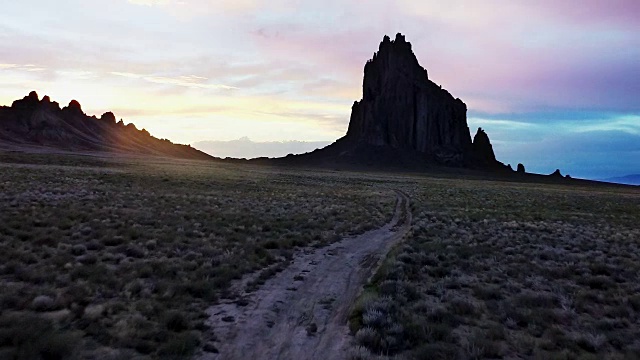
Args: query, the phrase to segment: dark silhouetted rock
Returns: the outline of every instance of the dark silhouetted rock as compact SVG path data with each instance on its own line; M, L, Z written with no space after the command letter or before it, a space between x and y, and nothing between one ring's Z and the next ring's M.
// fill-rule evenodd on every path
M478 164L487 166L496 163L496 160L494 152L488 136L482 128L478 128L473 140L473 155L475 163Z
M62 109L66 116L83 116L85 115L79 102L75 100L71 100L68 106Z
M419 65L411 47L403 35L397 34L393 41L386 35L380 44L379 50L366 64L364 69L363 96L362 101L356 101L353 106L346 140L353 143L362 143L379 146L387 146L397 149L407 149L432 155L440 162L463 165L465 155L471 148L471 140L466 120L466 106L460 99L456 99L444 89L429 80L427 71Z
M46 94L41 100L39 106L42 109L48 111L60 111L60 107L58 103L53 101L51 101L50 97Z
M82 111L82 109L80 103L76 100L71 100L68 106L68 108L69 108L73 110Z
M451 166L507 171L508 167L496 160L490 141L484 132L478 134L476 143L472 142L466 118L467 108L465 104L438 85L429 80L427 71L419 64L410 44L403 35L397 34L394 40L385 36L373 58L366 63L364 70L362 99L353 103L347 135L328 146L306 154L285 157L279 160L284 163L307 165L313 164L367 166L394 168L414 168L421 169L436 164Z
M520 173L525 173L526 171L525 172L525 167L522 163L518 163L517 168L517 172Z
M0 106L0 149L8 148L15 149L36 147L39 149L46 148L69 151L92 151L175 157L193 159L212 159L214 158L189 146L176 144L153 137L145 130L139 130L132 124L125 126L122 120L116 125L116 119L114 114L110 112L103 114L100 119L85 114L79 102L74 100L70 102L68 106L61 109L58 103L45 96L40 100L35 90L24 98L13 102L11 107Z
M58 103L56 102L52 102L49 96L45 95L40 102L39 107L41 110L46 111L56 112L60 111L60 107Z
M28 96L24 97L24 98L19 100L15 100L12 104L11 108L20 111L31 111L35 109L38 105L40 101L38 95L35 91L31 91Z
M559 169L556 169L553 173L548 176L558 177L562 177L562 175Z
M110 124L114 124L116 123L116 119L115 115L111 112L106 112L101 116L100 120L103 121L107 122Z

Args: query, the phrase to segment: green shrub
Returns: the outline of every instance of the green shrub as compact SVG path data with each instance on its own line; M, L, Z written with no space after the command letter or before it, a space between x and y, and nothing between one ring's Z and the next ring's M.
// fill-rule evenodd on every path
M173 310L166 313L164 317L164 323L167 329L171 331L178 332L190 329L190 325L189 321L186 315L182 312Z
M169 338L166 343L161 346L158 350L158 354L162 357L188 357L192 355L200 344L200 337L193 332L184 332L173 335Z

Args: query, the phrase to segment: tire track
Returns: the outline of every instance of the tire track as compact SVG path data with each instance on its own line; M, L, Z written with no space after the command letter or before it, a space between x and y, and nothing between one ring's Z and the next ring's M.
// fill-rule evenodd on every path
M234 359L335 359L344 358L349 346L350 336L347 322L350 308L361 291L363 286L381 264L389 250L403 238L410 228L412 218L409 203L409 198L405 193L396 190L397 199L393 219L383 227L357 236L347 238L323 248L299 253L288 267L269 280L255 292L243 295L249 303L224 302L211 307L207 311L209 317L208 322L215 336L213 343L219 353L203 352L196 357L203 360Z

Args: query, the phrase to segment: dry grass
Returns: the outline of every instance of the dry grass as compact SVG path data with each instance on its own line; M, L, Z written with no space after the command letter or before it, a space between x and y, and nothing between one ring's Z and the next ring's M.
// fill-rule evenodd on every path
M406 189L414 195L414 222L411 233L404 244L394 251L368 287L352 313L351 325L357 342L372 354L389 355L412 359L473 359L520 358L543 359L634 359L640 357L640 303L638 274L640 270L640 190L618 188L575 188L547 185L512 184L477 181L429 180L418 188Z
M354 359L397 358L471 359L488 358L575 359L630 359L640 357L640 283L637 275L640 271L640 191L628 188L516 184L477 180L448 180L416 176L310 171L172 161L112 160L64 156L7 155L0 167L0 358L162 358L187 357L201 346L201 335L206 329L204 309L222 297L233 297L228 285L246 273L257 272L248 289L256 288L286 265L298 248L322 246L345 236L380 226L391 218L395 198L392 189L401 189L412 196L413 227L405 243L394 250L355 305L350 324L359 346L349 355ZM333 306L331 299L322 299L323 306Z
M332 173L313 173L194 162L171 162L140 160L103 160L75 157L11 155L14 162L34 160L32 164L1 163L0 169L0 358L67 358L75 356L114 357L128 358L142 354L152 357L189 356L200 344L201 332L206 331L204 309L219 298L227 295L230 282L246 273L266 268L279 269L291 258L297 247L322 246L349 234L359 233L386 223L391 218L394 202L393 192L365 179L345 177ZM266 271L258 277L263 281L275 272Z

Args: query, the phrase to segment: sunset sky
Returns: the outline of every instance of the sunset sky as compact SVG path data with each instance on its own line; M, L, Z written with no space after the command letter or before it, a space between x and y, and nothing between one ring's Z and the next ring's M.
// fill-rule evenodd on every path
M247 136L254 141L333 141L346 133L352 101L360 99L363 67L385 34L404 33L431 79L467 103L471 132L480 126L487 130L499 160L514 165L522 161L529 171L549 173L557 168L574 176L594 178L640 173L640 0L574 0L400 1L180 0L74 0L50 1L21 0L4 2L0 14L0 105L6 105L34 90L64 105L76 98L89 115L112 111L119 117L149 131L155 136L186 144L209 140L227 141Z

